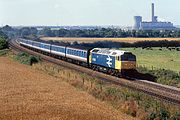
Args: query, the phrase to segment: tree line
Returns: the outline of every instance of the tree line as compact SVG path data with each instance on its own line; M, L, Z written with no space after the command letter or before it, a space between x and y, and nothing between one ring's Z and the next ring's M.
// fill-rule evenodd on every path
M159 37L163 38L168 37L180 37L180 30L128 30L114 29L108 28L92 29L88 30L90 29L80 30L81 29L72 30L62 29L56 30L52 30L49 28L45 28L37 33L40 35L48 37L89 37L106 38L117 38L134 37L139 37L143 38L154 37Z
M169 37L180 37L180 30L176 29L178 30L130 30L114 29L108 28L90 29L82 29L84 30L78 29L65 29L53 30L50 28L46 27L41 30L37 30L37 28L33 27L24 27L17 29L19 28L13 28L7 25L3 27L2 26L1 31L4 32L7 36L12 37L21 37L30 36L35 37L39 36L52 37L87 37L106 38L116 38L121 37L119 38L134 37L139 37L143 38L154 37L158 37L162 38Z

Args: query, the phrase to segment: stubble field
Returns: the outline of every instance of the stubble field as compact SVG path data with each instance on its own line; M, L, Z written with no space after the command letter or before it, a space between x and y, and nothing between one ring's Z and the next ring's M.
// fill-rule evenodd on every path
M132 119L132 118L122 113L117 111L104 103L97 100L88 94L77 89L60 79L55 78L40 71L33 69L29 66L20 64L6 57L0 57L0 107L1 105L0 114L0 119L8 120L17 119L34 119L41 120L47 119L78 120L93 120L91 119L98 120L102 119L105 120L128 120Z
M84 42L85 43L90 43L100 41L108 41L121 42L125 42L132 43L140 41L159 41L163 40L174 41L180 41L180 38L73 38L69 37L71 38L65 37L43 37L40 39L44 40L48 40L63 41L73 42L78 41L80 43Z

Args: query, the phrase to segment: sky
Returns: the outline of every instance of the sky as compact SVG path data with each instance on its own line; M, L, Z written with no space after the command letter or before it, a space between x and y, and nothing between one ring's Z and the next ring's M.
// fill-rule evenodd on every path
M69 26L78 25L108 25L129 26L133 26L133 16L142 15L144 21L150 21L151 17L151 2L155 3L155 15L159 16L159 19L163 21L168 21L172 22L176 25L180 25L180 0L0 0L0 25L6 25L6 24L15 26L20 25L26 26L26 25L30 26L43 25L71 25Z

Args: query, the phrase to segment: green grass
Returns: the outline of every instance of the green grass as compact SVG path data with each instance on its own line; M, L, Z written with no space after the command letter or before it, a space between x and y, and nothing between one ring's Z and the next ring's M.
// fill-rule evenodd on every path
M9 49L3 49L5 50L0 50L0 56L2 56L6 55L9 51Z
M152 69L152 67L156 68L173 70L173 71L180 72L180 51L172 50L171 51L166 48L152 48L152 50L145 49L139 48L121 48L124 50L130 51L134 53L136 55L137 59L138 66L144 66L148 68L148 69ZM163 49L161 50L158 49Z

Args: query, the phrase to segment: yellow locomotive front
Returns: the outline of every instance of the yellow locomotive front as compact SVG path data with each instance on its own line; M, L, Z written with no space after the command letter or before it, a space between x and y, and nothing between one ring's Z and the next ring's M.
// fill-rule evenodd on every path
M131 71L136 70L136 56L134 55L130 52L124 52L120 55L116 56L115 65L115 69L120 71L121 72Z

